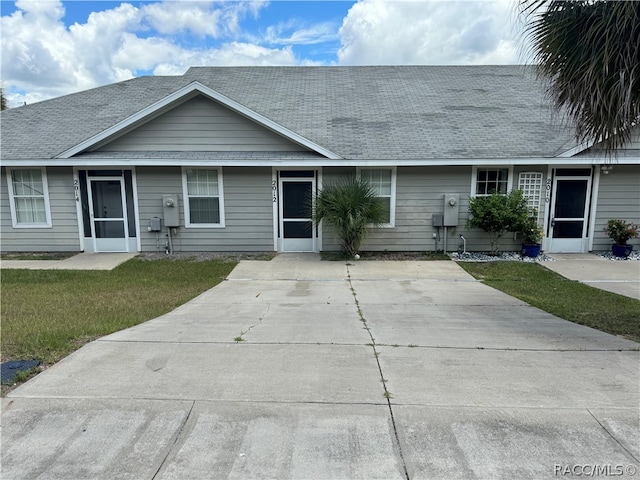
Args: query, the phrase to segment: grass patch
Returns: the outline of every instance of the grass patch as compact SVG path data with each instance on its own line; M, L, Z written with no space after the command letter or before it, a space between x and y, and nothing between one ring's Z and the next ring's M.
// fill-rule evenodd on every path
M139 259L133 259L110 271L30 270L3 270L1 280L2 336L1 340L2 360L40 359L45 366L54 363L91 340L143 322L168 312L222 281L237 263L223 260L200 261L174 260L143 261Z
M640 343L640 301L598 289L565 278L535 263L508 262L460 262L460 266L477 279L490 286L561 318L615 335L620 335Z

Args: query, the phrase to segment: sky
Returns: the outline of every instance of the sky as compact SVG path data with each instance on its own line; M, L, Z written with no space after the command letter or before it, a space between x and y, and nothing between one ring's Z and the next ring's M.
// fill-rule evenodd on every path
M0 78L9 106L22 105L144 75L181 75L191 66L302 65L457 65L526 63L527 59L514 0L434 0L282 1L251 0L198 1L176 0L154 1L120 1L0 0Z

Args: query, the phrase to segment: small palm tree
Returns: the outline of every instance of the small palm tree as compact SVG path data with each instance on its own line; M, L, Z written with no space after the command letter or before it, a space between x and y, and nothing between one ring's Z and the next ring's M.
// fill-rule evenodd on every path
M531 48L540 73L549 80L547 92L554 102L557 109L566 113L576 126L576 136L581 141L603 142L602 146L607 154L611 154L629 140L632 127L640 121L640 2L635 1L549 0L519 0L520 10L526 23L525 30L526 37L531 41Z
M384 223L386 214L382 203L367 182L352 177L326 186L316 195L313 207L313 219L316 225L323 220L331 226L340 240L344 253L349 256L353 256L357 254L371 227L375 228Z

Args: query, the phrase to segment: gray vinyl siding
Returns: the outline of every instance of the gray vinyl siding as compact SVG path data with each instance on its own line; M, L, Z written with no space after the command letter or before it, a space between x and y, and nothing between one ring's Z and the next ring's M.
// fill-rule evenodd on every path
M599 190L596 211L593 250L609 250L613 241L605 234L604 229L609 219L620 219L640 225L640 165L614 165L612 171L607 175L600 175ZM629 240L629 244L634 245L634 249L640 249L640 238Z
M285 139L277 134L211 100L198 96L182 104L115 140L101 147L98 151L268 151L305 151L306 149Z
M623 149L634 150L640 150L640 128L636 127L634 132L633 130L631 134L630 140L623 148Z
M180 167L138 167L137 172L138 197L140 217L141 247L143 251L156 251L156 234L147 231L149 219L154 216L162 217L162 194L178 194L181 226L177 235L173 236L173 246L175 252L193 252L206 251L215 252L274 251L272 198L271 181L271 168L247 167L222 169L225 218L225 228L185 228L182 182L182 171ZM163 252L166 239L166 228L159 235L160 250Z
M432 226L432 214L444 213L444 195L448 193L460 193L460 215L458 227L447 227L447 249L456 249L458 244L454 240L462 230L468 205L468 198L471 171L470 167L429 168L419 167L397 168L396 195L395 228L383 228L371 234L364 249L373 250L425 251L435 249L435 243L431 233L437 232ZM441 229L441 238L439 249L443 249L444 229Z
M472 169L469 165L460 167L397 167L396 187L395 228L382 228L372 232L363 246L363 251L434 251L436 246L433 234L440 234L438 250L444 249L444 228L437 229L432 226L432 214L443 214L445 194L460 194L459 219L457 227L447 227L447 251L456 251L461 243L460 234L465 236L467 251L487 251L491 249L487 233L479 229L468 230L465 225L468 218L469 197L471 193L471 177ZM323 168L323 183L326 184L338 178L356 174L354 169ZM323 226L323 250L331 251L340 249L339 243L330 228ZM520 250L520 240L511 233L507 233L502 239L500 245L501 250ZM546 179L547 166L542 167L521 167L514 169L513 186L517 188L518 176L520 172L529 172L538 171L543 173L543 185ZM544 190L539 207L541 224L544 211Z
M2 168L0 182L0 247L3 252L71 252L80 251L80 245L77 214L74 192L72 167L50 167L45 169L47 177L52 228L13 228L10 210L6 168Z

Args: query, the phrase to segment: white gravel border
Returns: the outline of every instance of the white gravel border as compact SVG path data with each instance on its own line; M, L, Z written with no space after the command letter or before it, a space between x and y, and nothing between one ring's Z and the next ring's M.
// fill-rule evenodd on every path
M516 261L532 263L551 261L557 261L542 253L535 257L534 258L522 255L520 252L511 251L507 252L498 252L498 254L492 254L485 252L474 252L460 253L456 252L448 254L452 260L459 262L484 262L507 261Z
M507 252L500 252L496 255L485 252L474 252L460 253L456 252L448 254L451 259L460 262L484 262L507 261L516 261L532 263L549 261L552 262L557 260L547 256L543 253L534 258L528 257L523 255L519 252L513 251ZM611 251L595 251L590 253L611 261L640 261L640 251L633 250L628 258L619 257L615 257Z

